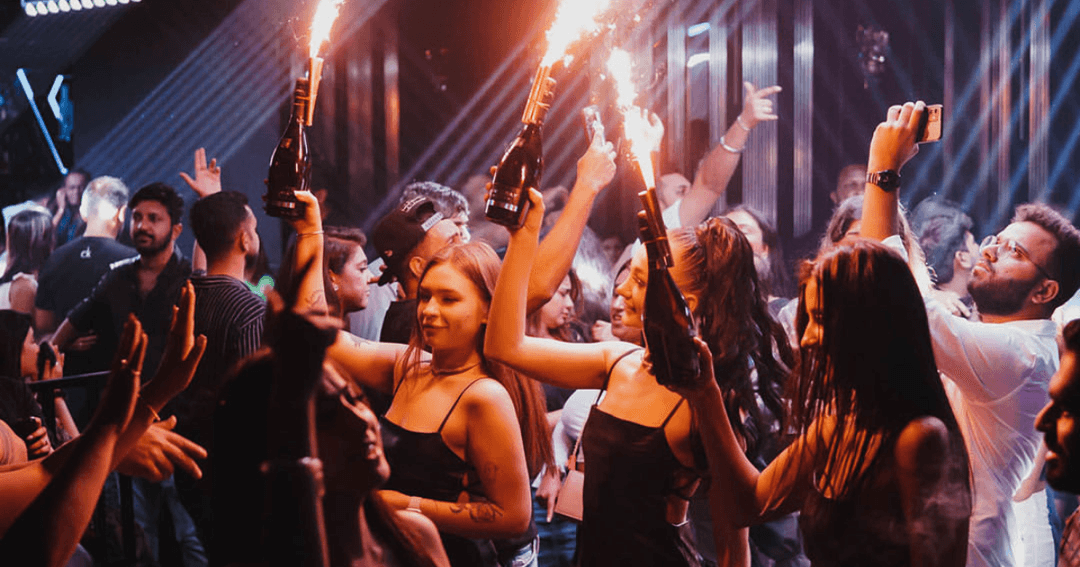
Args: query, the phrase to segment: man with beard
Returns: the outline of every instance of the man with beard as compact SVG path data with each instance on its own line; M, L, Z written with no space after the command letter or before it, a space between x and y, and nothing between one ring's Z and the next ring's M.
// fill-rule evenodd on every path
M191 271L191 265L174 245L182 230L183 200L172 187L162 183L153 183L138 190L127 205L131 213L130 234L139 256L112 264L90 295L72 309L53 337L54 346L62 350L71 347L77 336L96 334L96 340L79 342L84 346L89 342L87 369L108 370L128 315L133 312L142 323L148 339L144 365L144 381L149 380L156 371L164 348L172 313Z
M973 322L954 316L935 299L925 302L937 367L946 376L945 387L968 448L975 497L969 532L968 565L1012 566L1025 561L1037 543L1027 539L1018 548L1020 530L1039 529L1049 535L1045 506L1029 520L1018 522L1011 499L1022 481L1032 470L1041 435L1034 427L1035 417L1045 403L1050 380L1058 365L1055 324L1049 319L1054 309L1066 301L1080 286L1080 232L1064 217L1046 205L1032 204L1019 206L1010 225L984 241L968 287L982 321ZM890 107L887 120L878 126L871 143L861 235L889 242L897 240L899 169L917 152L916 135L925 104L921 103ZM1033 554L1052 557L1052 543L1035 548ZM1023 503L1037 508L1038 498Z
M1060 360L1060 367L1051 380L1049 390L1050 400L1036 418L1036 428L1043 433L1048 452L1046 459L1046 480L1054 489L1075 494L1080 493L1080 421L1080 369L1077 358L1080 354L1080 321L1073 320L1063 330L1063 348ZM1080 510L1073 513L1067 521L1061 545L1058 567L1080 567Z

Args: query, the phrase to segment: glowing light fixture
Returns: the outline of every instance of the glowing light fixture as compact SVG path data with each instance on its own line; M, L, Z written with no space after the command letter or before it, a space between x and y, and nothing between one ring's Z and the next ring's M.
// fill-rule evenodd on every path
M124 5L141 1L139 0L21 0L22 7L27 16L33 17L71 12L111 6Z

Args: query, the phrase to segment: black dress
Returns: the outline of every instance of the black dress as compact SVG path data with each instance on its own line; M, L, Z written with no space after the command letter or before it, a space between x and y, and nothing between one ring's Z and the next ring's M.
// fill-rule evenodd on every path
M699 567L700 563L689 521L677 526L666 521L668 498L673 495L686 498L680 491L679 480L687 470L672 452L663 429L684 401L680 399L659 427L648 427L607 414L594 404L584 427L581 440L586 466L583 490L583 517L578 532L578 556L581 567L608 566L632 567L675 566Z
M408 495L447 502L456 502L463 491L474 497L483 498L484 492L474 467L456 455L443 441L441 431L463 395L470 387L481 379L476 379L463 389L435 432L425 433L410 431L390 421L384 416L380 420L384 451L391 468L391 475L384 488L401 492ZM494 567L498 564L495 547L491 540L471 539L439 531L451 564L455 567Z
M864 480L841 499L830 498L821 493L816 479L800 514L800 528L803 534L805 553L814 567L851 567L871 565L878 567L903 567L911 564L908 529L900 496L900 489L896 471L894 442L883 444L863 476Z

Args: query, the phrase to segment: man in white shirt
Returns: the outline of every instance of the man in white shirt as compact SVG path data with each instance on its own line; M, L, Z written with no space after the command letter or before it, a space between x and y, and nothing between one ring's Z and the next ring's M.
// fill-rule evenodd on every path
M1080 285L1080 233L1068 220L1046 205L1033 204L1018 206L1014 220L998 234L984 242L968 288L981 316L981 322L971 322L954 316L937 301L927 299L927 311L937 365L946 378L947 391L968 448L973 479L974 505L969 532L968 566L1012 567L1021 563L1017 545L1020 527L1014 516L1012 498L1022 480L1031 472L1042 435L1034 429L1035 417L1046 402L1049 382L1058 365L1055 324L1049 319L1054 309L1074 294ZM861 234L881 241L897 233L899 170L917 151L916 140L919 120L926 106L921 103L891 107L886 121L878 126L871 144Z

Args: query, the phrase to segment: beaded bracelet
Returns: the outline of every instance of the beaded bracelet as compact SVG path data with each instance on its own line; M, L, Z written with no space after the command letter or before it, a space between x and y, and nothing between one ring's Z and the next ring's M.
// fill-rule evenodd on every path
M740 128L747 132L749 132L753 129L745 125L741 118L741 114L736 117L736 122Z

